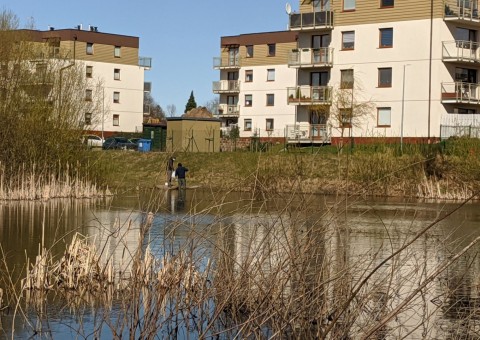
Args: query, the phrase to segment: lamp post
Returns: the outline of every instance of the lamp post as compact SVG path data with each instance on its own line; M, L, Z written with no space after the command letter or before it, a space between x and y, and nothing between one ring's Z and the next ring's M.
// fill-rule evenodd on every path
M406 67L410 65L411 64L404 64L403 67L403 78L402 97L402 101L401 120L401 131L400 142L401 152L403 155L403 143L404 125L404 117L405 97L405 84L406 76L405 78L406 72Z

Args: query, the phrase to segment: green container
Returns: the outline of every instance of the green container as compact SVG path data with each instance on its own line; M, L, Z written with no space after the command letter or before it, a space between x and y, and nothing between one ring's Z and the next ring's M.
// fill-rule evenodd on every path
M150 150L155 151L165 151L166 147L167 129L165 125L155 124L144 124L143 129L143 133L142 138L151 140L151 146Z

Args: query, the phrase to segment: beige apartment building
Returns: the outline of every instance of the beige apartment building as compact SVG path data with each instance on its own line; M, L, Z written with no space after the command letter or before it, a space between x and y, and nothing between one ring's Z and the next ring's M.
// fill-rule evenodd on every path
M220 94L221 109L219 116L226 124L238 123L242 136L247 137L260 130L260 137L268 135L268 125L263 132L262 119L274 119L273 136L283 135L289 143L337 143L340 138L350 137L359 142L381 139L398 142L434 142L453 135L465 135L478 136L480 97L478 74L480 65L478 0L371 0L299 0L298 11L293 11L290 5L286 6L289 30L284 32L260 33L221 38L221 58L216 59L215 68L220 69L220 82L214 84L214 92ZM248 86L248 74L256 67L268 69L273 67L268 55L273 43L277 51L287 49L276 57L275 71L280 68L286 77L273 89L268 89L266 82L255 83L254 88ZM274 110L267 111L268 107L248 106L248 99L265 101L255 93L275 94ZM277 41L282 34L289 37L286 41ZM249 59L249 49L254 51ZM259 40L260 35L269 38Z
M150 85L144 81L145 70L149 70L151 66L151 58L139 57L139 38L137 37L99 32L98 27L90 26L85 29L80 25L74 29L51 29L47 31L28 31L33 40L47 44L52 48L48 57L67 56L69 61L84 68L84 74L88 84L85 95L85 100L89 102L93 98L100 98L101 105L92 110L84 113L85 128L98 135L108 136L119 132L142 132L144 109L144 92L149 91Z

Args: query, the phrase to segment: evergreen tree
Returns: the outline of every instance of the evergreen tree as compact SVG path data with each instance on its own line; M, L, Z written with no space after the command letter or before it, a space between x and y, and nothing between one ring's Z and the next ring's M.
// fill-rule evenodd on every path
M194 96L193 91L192 89L190 96L186 105L186 107L184 113L186 113L192 109L196 108L197 106Z

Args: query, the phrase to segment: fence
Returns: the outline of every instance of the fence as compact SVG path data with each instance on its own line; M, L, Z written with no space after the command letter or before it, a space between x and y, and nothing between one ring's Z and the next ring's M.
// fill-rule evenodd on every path
M480 138L480 126L476 126L470 125L466 126L456 125L455 126L451 125L440 125L440 137L442 141L451 137L463 137L476 138Z

